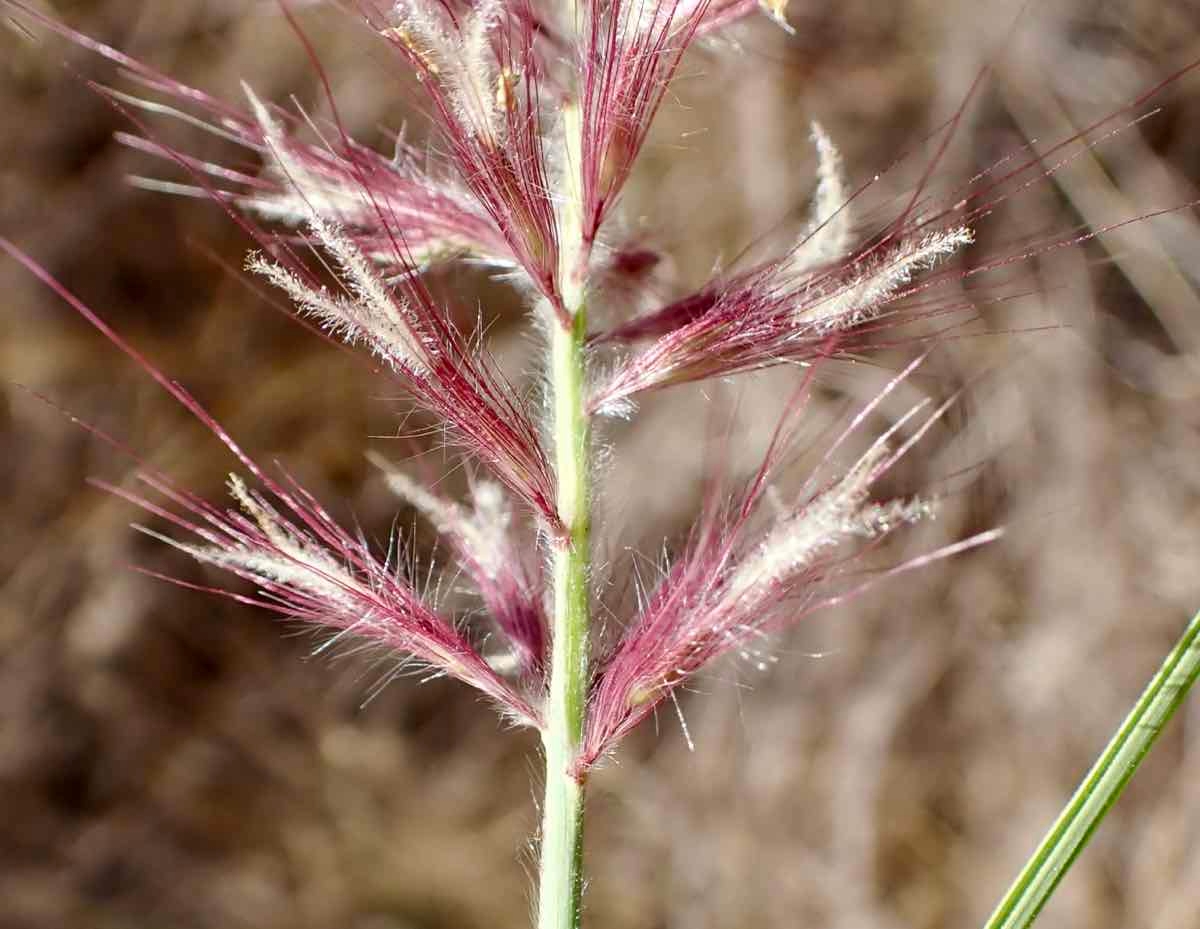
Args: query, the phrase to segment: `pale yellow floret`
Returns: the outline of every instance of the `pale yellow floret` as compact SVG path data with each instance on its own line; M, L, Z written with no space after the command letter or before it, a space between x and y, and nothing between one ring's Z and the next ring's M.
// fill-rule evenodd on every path
M501 111L512 111L516 105L516 100L514 93L520 75L510 67L506 66L499 71L496 78L495 101L497 109Z
M786 31L790 33L794 32L793 28L788 21L786 15L789 0L759 0L760 7L781 27Z
M440 65L432 56L427 45L423 45L416 41L409 29L402 26L385 28L381 34L386 37L398 40L411 52L415 55L427 71L432 75L437 76L440 72Z

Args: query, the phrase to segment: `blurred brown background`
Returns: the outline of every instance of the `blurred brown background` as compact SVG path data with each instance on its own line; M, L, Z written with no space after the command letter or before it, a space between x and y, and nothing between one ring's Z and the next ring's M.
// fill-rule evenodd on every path
M909 394L972 386L902 479L917 488L969 467L941 517L888 553L895 560L1001 522L1012 532L988 550L900 579L781 638L769 673L731 660L682 702L695 753L669 713L638 735L592 783L588 925L610 929L809 926L931 929L979 925L1200 600L1200 224L1187 210L1022 264L1007 279L1030 297L983 309L991 328L1027 332L947 343ZM200 582L212 576L126 527L139 514L84 484L89 475L123 481L128 464L10 382L27 385L130 443L182 483L219 498L229 456L140 372L14 264L0 262L0 514L0 926L4 929L391 929L527 925L537 752L531 736L503 732L470 693L448 683L397 682L361 708L380 672L363 659L307 660L312 642L239 605L180 591L126 569L131 562ZM869 178L952 114L985 61L996 65L940 165L937 185L947 190L1027 140L1064 138L1200 54L1200 7L1177 0L1048 0L1023 12L1016 0L792 0L793 38L761 22L691 56L626 200L626 224L675 254L662 287L684 287L804 205L813 183L807 120L819 118L842 147L853 180ZM283 459L339 514L384 539L397 510L362 455L386 444L405 405L391 387L268 308L219 264L239 267L247 241L213 205L133 189L125 175L171 173L111 140L123 123L79 78L121 83L112 67L59 41L0 28L0 233L17 240L203 402L256 455ZM1060 891L1043 924L1071 929L1200 927L1200 703L1193 699ZM43 2L71 24L210 92L235 96L243 76L263 95L324 111L310 66L272 5L232 0ZM1155 98L1162 110L998 209L981 227L978 255L1026 237L1059 236L1195 199L1200 171L1200 78L1184 78ZM684 387L649 400L632 423L611 428L599 506L617 590L628 545L652 552L687 528L705 468L706 392ZM365 36L334 10L304 10L349 125L378 143L405 118L404 91ZM474 271L441 274L438 287L483 298L504 364L519 379L535 359L511 294ZM743 446L755 447L794 371L740 380ZM831 401L869 395L885 371L843 370L823 389ZM883 177L873 201L882 212L914 174L907 168ZM228 155L215 140L183 134L189 151Z

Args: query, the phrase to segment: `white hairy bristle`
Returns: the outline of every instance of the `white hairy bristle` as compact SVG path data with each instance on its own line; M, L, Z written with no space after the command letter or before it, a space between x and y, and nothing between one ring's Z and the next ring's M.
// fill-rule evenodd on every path
M816 190L814 194L810 218L800 243L782 265L780 271L781 278L786 279L811 271L846 255L850 247L853 217L848 200L848 191L840 152L820 124L814 121L811 125L811 135L818 157Z
M389 489L415 508L443 535L454 540L464 551L489 577L497 578L504 567L503 560L507 545L507 535L511 514L500 486L482 479L473 487L474 511L430 492L422 485L378 456L371 455L370 459L384 472Z
M928 269L972 242L974 234L967 226L960 226L904 242L884 261L863 271L852 282L840 284L832 293L822 293L818 290L814 300L804 300L796 313L797 322L807 325L816 324L834 331L849 328L872 317L899 295L902 289L920 272Z

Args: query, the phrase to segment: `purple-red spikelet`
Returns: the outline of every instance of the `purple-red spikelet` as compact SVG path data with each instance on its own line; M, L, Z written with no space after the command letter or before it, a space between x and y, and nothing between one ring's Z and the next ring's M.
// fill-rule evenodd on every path
M554 503L554 483L538 432L524 404L483 353L472 347L435 302L419 276L409 275L393 286L386 283L348 235L313 216L309 227L329 255L345 293L331 293L294 264L271 261L259 255L251 256L250 268L286 292L300 311L350 343L363 343L395 373L411 396L451 427L450 439L486 465L505 485L542 517L552 535L561 531Z
M199 116L106 89L107 94L124 106L161 115L172 115L240 144L266 158L269 171L256 176L226 165L198 161L152 140L127 133L118 133L117 139L132 148L162 157L226 185L216 189L139 178L137 184L148 188L203 197L216 197L259 219L302 230L313 210L329 221L352 231L366 255L393 273L408 273L410 264L420 268L461 255L503 267L511 267L515 262L500 231L456 180L434 174L415 149L398 140L390 159L335 130L322 132L321 145L296 139L297 119L282 110L271 110L280 131L269 141L266 128L249 114L229 108ZM307 186L301 191L278 167L279 161L300 167ZM401 231L408 261L396 254L397 229ZM272 158L272 146L281 154L279 159ZM175 87L173 96L182 97L181 87Z
M557 225L544 141L541 90L542 69L534 49L539 19L523 4L486 0L473 4L406 1L387 6L368 2L359 3L369 22L416 72L432 106L432 115L441 130L452 161L462 181L501 234L517 264L524 269L533 285L560 311Z
M276 251L279 261L252 255L248 267L287 293L300 311L347 341L365 345L401 379L409 393L453 428L454 440L486 464L502 482L543 517L552 534L560 531L554 500L554 484L536 426L511 387L481 353L474 349L438 306L419 275L407 272L396 284L387 282L355 233L330 221L308 201L307 191L319 185L307 176L307 165L291 159L283 133L271 112L251 94L256 120L263 128L265 145L296 192L299 206L307 211L309 237L322 251L337 278L341 293L330 292L286 250ZM402 229L393 226L381 210L375 209L394 258L392 266L413 269Z
M676 0L601 0L583 5L586 21L581 53L581 165L583 210L582 232L585 243L592 243L630 173L668 85L707 10L707 2L687 3Z
M698 39L713 33L757 11L764 10L786 28L783 12L786 0L761 3L757 0L598 0L580 5L583 24L579 67L581 118L582 235L586 246L591 248L631 171L668 87L689 47Z
M819 154L818 183L809 224L798 244L779 257L748 270L711 281L699 290L595 338L596 344L652 340L649 345L622 361L595 387L590 402L592 411L619 415L627 411L634 397L647 390L790 362L808 363L832 355L851 355L879 332L919 318L927 318L968 308L959 295L943 300L928 292L961 274L920 275L970 244L973 234L957 214L898 223L862 247L852 247L852 201L843 177L838 152L819 125L813 125L813 137ZM918 307L911 298L921 293L926 301Z
M179 488L121 444L95 428L84 427L139 463L138 479L177 508L174 512L139 494L101 482L97 484L193 536L196 541L182 541L149 532L203 562L217 566L257 585L259 593L251 596L214 588L203 588L333 632L335 641L344 637L380 645L398 662L413 660L436 675L452 676L485 693L514 723L539 727L540 712L495 670L464 633L425 602L402 573L394 557L378 558L364 538L346 531L288 474L277 480L266 473L183 387L166 376L42 267L2 237L0 248L27 268L136 363L203 424L232 452L244 468L265 488L266 494L253 490L238 476L231 477L230 488L240 510L225 510Z
M555 505L554 477L541 444L541 437L524 404L499 372L484 358L475 353L463 337L438 314L437 318L444 331L446 351L438 356L434 365L435 379L427 383L418 378L410 388L425 405L453 427L453 440L489 467L492 472L539 516L550 536L560 536L564 532ZM414 288L424 290L418 282Z
M538 726L538 712L489 664L462 631L424 602L396 564L377 558L366 541L340 528L310 495L288 478L288 486L273 485L274 502L249 488L237 477L230 478L230 489L241 510L223 511L179 493L145 473L140 477L177 504L190 510L199 521L170 514L141 497L110 487L106 488L192 533L200 542L190 543L142 530L206 563L221 568L258 586L255 596L237 595L238 599L334 634L317 651L322 651L345 638L381 647L382 653L397 662L393 675L415 661L414 672L453 677L483 692L516 724Z
M892 530L932 515L932 502L918 498L872 501L871 488L941 416L946 406L933 410L908 439L891 444L900 429L929 407L928 400L919 404L867 448L850 467L833 477L823 477L833 457L891 391L919 364L919 359L888 384L852 421L829 448L794 503L775 500L775 514L764 521L760 512L774 471L793 438L815 374L811 368L754 478L741 493L727 500L711 495L681 556L668 568L616 645L600 662L592 687L585 738L575 770L582 775L701 668L730 651L757 656L759 639L850 593L834 583L858 554L879 544ZM919 559L921 564L995 538L998 533L986 533Z
M634 320L615 336L601 335L601 341L639 338L666 329L652 343L620 364L597 384L588 404L595 413L622 415L637 394L669 386L758 369L785 362L811 362L830 356L849 357L868 345L876 334L916 320L968 310L972 307L959 296L917 305L910 298L954 278L933 276L911 283L913 270L962 248L971 241L969 229L962 227L925 238L872 247L873 254L836 269L792 281L786 281L787 267L777 263L714 285L673 303L647 318ZM905 312L895 310L902 299Z

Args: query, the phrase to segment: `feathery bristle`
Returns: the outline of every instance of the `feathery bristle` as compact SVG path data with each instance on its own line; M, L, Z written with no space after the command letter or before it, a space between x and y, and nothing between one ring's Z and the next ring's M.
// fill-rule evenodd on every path
M522 674L532 674L541 669L545 658L546 622L543 612L541 584L533 579L527 562L522 558L510 532L511 514L499 487L487 481L476 481L472 489L474 507L470 509L435 494L379 456L371 455L372 462L383 471L389 488L419 511L452 547L462 568L473 581L491 617L508 640L516 667Z

